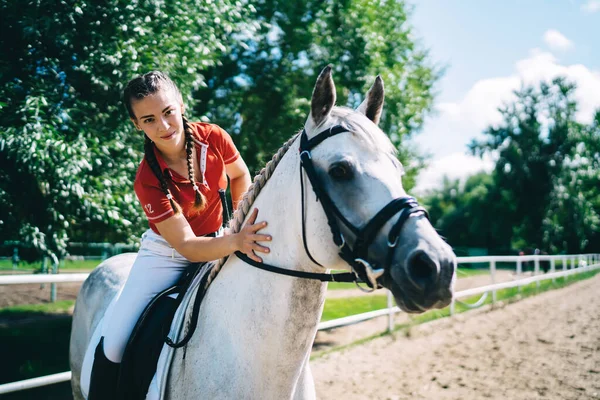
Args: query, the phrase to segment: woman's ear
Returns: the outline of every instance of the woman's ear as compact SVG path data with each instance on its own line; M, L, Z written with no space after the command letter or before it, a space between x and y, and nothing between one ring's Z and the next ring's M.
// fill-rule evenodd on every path
M131 121L134 125L137 130L140 131L142 130L138 123L136 119L130 118Z

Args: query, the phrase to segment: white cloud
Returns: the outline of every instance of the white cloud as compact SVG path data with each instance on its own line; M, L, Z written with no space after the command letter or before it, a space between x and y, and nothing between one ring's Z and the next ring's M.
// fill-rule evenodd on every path
M600 11L600 0L589 0L580 7L585 11L589 13L594 13L598 11Z
M511 75L484 79L475 83L462 99L452 102L441 103L436 108L437 114L427 121L421 134L416 136L414 141L423 150L433 154L431 165L421 173L417 181L416 191L421 192L439 184L444 173L451 174L455 178L467 176L482 165L481 160L463 155L467 151L466 146L472 139L481 139L484 128L497 124L502 120L497 108L515 99L513 91L524 85L537 85L541 81L547 81L558 76L563 76L577 84L576 98L579 108L577 119L582 122L590 123L595 111L600 105L600 73L591 70L582 64L562 65L552 53L538 49L533 49L528 57L515 63L515 70Z
M560 50L567 50L573 47L573 43L560 32L554 29L550 29L545 32L543 37L544 41L551 49Z

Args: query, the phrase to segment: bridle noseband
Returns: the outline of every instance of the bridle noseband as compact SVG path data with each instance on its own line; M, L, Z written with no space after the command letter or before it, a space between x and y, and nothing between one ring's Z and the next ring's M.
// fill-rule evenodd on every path
M236 256L246 262L258 268L286 275L304 278L317 279L322 281L357 282L357 277L368 285L372 291L380 286L377 280L381 277L392 262L401 229L410 216L415 213L421 213L428 218L426 210L412 197L405 197L393 199L385 206L365 225L361 228L356 227L339 211L319 180L312 159L311 150L325 140L331 137L349 130L341 125L337 125L321 132L309 140L305 130L301 132L299 152L301 164L300 173L302 204L302 234L305 250L311 261L322 267L320 263L315 260L309 251L306 239L306 230L303 169L308 178L318 201L320 201L333 236L334 243L338 246L340 257L349 264L353 273L326 274L289 270L254 261L241 252L236 252ZM388 234L388 251L384 265L377 268L372 266L367 260L369 248L379 231L397 213L401 213ZM353 248L348 243L341 232L338 220L355 236Z

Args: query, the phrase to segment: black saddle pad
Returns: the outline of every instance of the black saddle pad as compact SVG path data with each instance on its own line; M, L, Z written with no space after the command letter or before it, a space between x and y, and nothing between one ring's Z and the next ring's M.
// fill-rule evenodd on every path
M157 362L166 339L176 310L183 296L194 278L203 265L202 263L195 263L190 266L176 285L160 293L148 304L137 323L132 333L125 350L121 365L117 394L117 399L128 400L145 399L151 381L157 369ZM170 297L171 294L177 294L177 299Z

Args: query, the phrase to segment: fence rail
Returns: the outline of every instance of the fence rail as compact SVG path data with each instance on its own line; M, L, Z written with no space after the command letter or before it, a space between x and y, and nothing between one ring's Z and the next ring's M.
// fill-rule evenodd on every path
M497 290L521 286L544 280L559 278L594 270L600 269L600 254L584 254L580 255L565 255L493 256L457 257L457 264L480 263L489 263L491 278L494 282L495 262L516 262L517 277L521 272L522 262L534 261L535 265L534 273L539 273L539 261L551 261L551 272L543 275L536 275L526 278L520 278L509 282L497 283L456 292L450 310L453 315L456 299L493 292L492 302L496 301L495 294ZM318 330L325 330L347 326L382 316L388 316L388 330L393 330L393 315L401 311L397 306L391 307L392 301L391 294L388 290L388 304L387 308L318 323ZM75 273L71 274L45 275L22 275L0 276L0 284L52 283L75 282L84 281L89 274L85 273ZM0 394L13 392L67 381L71 380L71 371L0 385ZM562 260L563 271L559 272L554 272L556 260ZM568 261L572 266L568 270Z

